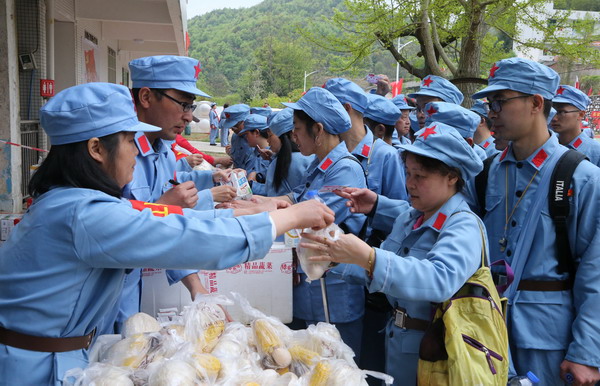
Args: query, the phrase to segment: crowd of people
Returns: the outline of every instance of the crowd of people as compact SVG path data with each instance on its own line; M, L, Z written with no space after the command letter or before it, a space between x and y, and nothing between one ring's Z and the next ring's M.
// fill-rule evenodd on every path
M0 384L60 384L66 369L85 366L87 350L95 334L119 333L126 318L140 310L141 267L165 268L169 283L183 282L192 296L204 292L196 270L223 269L265 256L276 237L291 229L323 229L334 221L345 233L335 241L305 234L302 246L316 252L312 260L333 262L325 277L330 319L363 368L387 372L399 386L416 384L420 345L436 305L450 299L484 263L502 269L493 272L509 304L503 313L509 338L508 378L533 372L544 385L595 385L600 379L600 220L595 211L600 207L600 144L580 129L590 100L581 90L560 83L559 75L548 67L526 59L510 58L493 63L486 87L473 95L472 108L462 107L465 97L453 83L434 74L424 78L416 92L388 99L384 83L368 93L350 80L334 77L278 111L241 104L226 106L220 116L213 104L210 113L210 144L215 146L218 136L229 155L210 162L245 170L255 196L251 201L235 200L235 188L217 183L228 179L230 170L200 171L192 169L203 156L177 156L172 144L188 147L180 133L193 120L194 98L207 95L196 87L196 60L182 56L154 56L134 60L129 64L133 88L101 83L84 84L61 91L41 109L41 122L52 143L51 151L28 185L34 202L0 251ZM309 281L299 265L294 275L292 328L302 328L326 320L319 281ZM559 191L553 185L569 161L571 169ZM555 201L566 202L567 212L557 217ZM310 199L317 190L323 202ZM185 246L203 244L200 250Z

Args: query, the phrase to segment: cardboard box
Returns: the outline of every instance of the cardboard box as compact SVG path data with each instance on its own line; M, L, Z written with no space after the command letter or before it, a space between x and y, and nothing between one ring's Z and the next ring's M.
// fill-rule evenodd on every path
M15 226L19 223L23 215L21 214L0 214L0 245L9 238L10 234Z
M246 297L250 304L264 313L278 318L285 323L292 322L292 259L291 248L287 247L282 243L275 243L265 258L238 265L222 271L200 271L199 276L206 289L211 293L217 293L229 296L229 292L237 292ZM159 309L177 307L180 311L191 302L190 294L183 284L179 283L169 286L163 269L153 269L149 268L143 270L143 285L141 307L141 311L156 317ZM240 320L241 310L235 305L227 308L234 320Z

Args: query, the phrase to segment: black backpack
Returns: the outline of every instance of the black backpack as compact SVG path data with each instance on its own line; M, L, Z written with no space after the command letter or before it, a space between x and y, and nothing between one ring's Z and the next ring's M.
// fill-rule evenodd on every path
M556 243L559 273L569 272L569 280L574 280L576 267L569 244L568 236L567 221L570 211L570 206L568 196L568 191L570 187L573 174L579 163L588 157L577 151L568 149L560 158L555 166L551 178L548 195L549 199L549 213L555 226L556 234ZM486 192L490 167L497 154L483 160L484 167L482 171L475 179L475 189L480 211L480 216L482 220L486 213L485 207L486 201Z

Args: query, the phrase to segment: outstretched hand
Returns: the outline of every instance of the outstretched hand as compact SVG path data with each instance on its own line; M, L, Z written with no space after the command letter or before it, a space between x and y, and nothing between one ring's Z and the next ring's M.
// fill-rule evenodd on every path
M352 213L361 213L366 214L370 213L373 209L378 199L378 195L372 191L367 188L344 188L342 191L338 190L334 192L339 196L348 199L346 205Z
M330 240L322 236L308 233L302 233L303 240L306 239L313 241L310 243L303 241L300 243L300 247L311 249L321 254L308 258L312 261L327 261L339 263L348 263L358 265L368 270L368 262L371 251L371 247L355 235L351 234L343 234L335 241Z

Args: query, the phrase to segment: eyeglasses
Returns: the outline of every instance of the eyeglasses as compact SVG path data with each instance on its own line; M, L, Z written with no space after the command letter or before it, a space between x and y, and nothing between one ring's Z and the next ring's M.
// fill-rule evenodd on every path
M531 95L522 95L518 96L504 99L500 99L494 100L488 103L487 104L488 107L490 111L492 111L496 113L500 113L502 110L502 106L507 102L514 99L525 98L531 97Z
M187 112L189 111L193 112L196 108L197 106L192 103L188 103L180 101L176 99L162 91L158 89L154 89L156 92L166 97L176 103L182 106L183 110L183 112Z
M564 110L560 111L557 111L556 114L557 117L564 117L566 114L571 113L577 113L581 111L579 110Z

